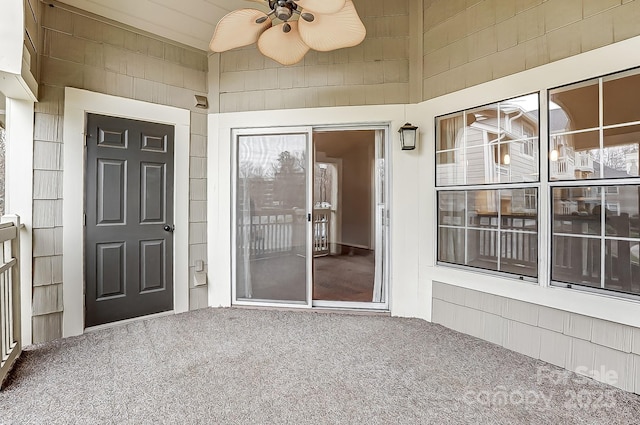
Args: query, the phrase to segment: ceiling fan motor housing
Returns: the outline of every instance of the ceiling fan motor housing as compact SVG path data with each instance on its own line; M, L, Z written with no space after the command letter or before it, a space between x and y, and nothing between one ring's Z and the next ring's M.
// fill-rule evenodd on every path
M284 6L277 6L275 10L277 18L283 21L287 21L292 16L292 12L291 8L286 5Z
M287 22L292 16L295 9L296 11L298 7L294 0L269 0L269 6L272 10L276 17L282 21Z

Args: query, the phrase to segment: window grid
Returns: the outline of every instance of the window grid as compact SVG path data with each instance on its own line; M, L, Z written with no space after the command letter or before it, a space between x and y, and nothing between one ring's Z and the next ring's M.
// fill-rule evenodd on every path
M636 120L604 125L604 83L608 80L615 80L638 74L638 71L619 73L617 78L601 77L597 79L598 95L598 126L571 131L560 131L552 132L549 127L549 142L548 153L555 148L554 142L558 137L598 131L598 145L593 147L598 150L598 160L599 166L598 175L593 178L558 179L552 178L551 171L552 160L548 160L549 171L548 182L551 204L550 227L551 247L549 251L550 267L550 285L557 285L568 286L576 285L590 291L595 289L584 281L578 282L571 282L554 276L554 259L556 255L563 255L554 244L555 238L574 238L586 240L598 240L600 244L600 261L599 284L598 290L609 295L614 294L624 297L637 298L640 294L635 292L633 284L633 263L629 275L631 280L628 291L607 287L607 278L611 283L616 272L611 264L610 276L607 276L608 262L613 255L614 246L619 249L617 242L623 242L640 245L640 238L612 235L607 234L607 226L608 212L615 212L614 216L619 216L621 206L620 202L608 199L608 195L613 196L620 194L620 188L640 185L640 176L605 176L605 162L604 155L605 149L613 148L617 145L605 146L605 134L607 130L621 129L640 125L640 121ZM555 231L555 206L557 199L553 196L554 190L562 188L591 188L595 189L594 197L599 198L600 212L600 229L599 234L578 234ZM557 89L548 90L547 101L551 103L551 92L561 93L581 87L577 84Z
M436 118L436 184L438 211L438 263L478 270L487 270L492 273L514 275L530 279L531 268L520 273L503 269L509 259L511 269L517 269L514 259L521 252L536 257L539 252L539 238L538 195L540 188L540 144L539 117L540 93L534 93L525 96L465 110ZM460 226L442 223L443 206L447 202L454 204L464 202L464 206L450 213L454 215L464 212L464 220ZM486 203L487 214L496 214L482 219L496 220L495 227L491 224L486 227L469 221L473 215L470 203L479 202L479 209ZM489 269L469 263L480 258L492 258ZM450 238L457 239L463 237L464 247L450 248ZM442 200L442 193L460 193L460 199ZM481 254L477 246L489 237L489 249ZM528 164L528 168L514 169L514 161ZM521 219L522 228L513 229L513 221ZM537 106L528 109L523 104L534 102ZM473 178L469 162L474 161L475 168ZM526 228L531 220L535 221L533 230ZM459 169L439 169L445 164ZM518 238L527 239L520 247ZM509 205L503 211L503 201ZM444 178L440 179L440 172L444 172ZM446 229L453 233L442 233ZM534 275L538 274L536 265Z
M615 98L609 97L611 86L605 87L605 82L638 75L637 69L537 93L539 102L543 102L538 109L545 114L546 119L538 122L538 137L528 137L532 132L514 138L510 133L513 127L505 121L503 130L501 107L505 102L497 102L497 115L494 122L498 122L499 133L492 136L486 132L481 146L468 145L468 118L471 113L483 113L487 107L480 107L438 117L436 123L438 128L441 121L458 115L463 124L462 139L448 146L439 131L436 146L436 189L438 208L440 215L440 193L464 191L464 223L460 226L437 223L438 232L442 229L458 229L464 231L464 264L441 261L441 237L437 238L438 263L443 263L453 267L472 268L469 264L469 233L480 229L469 222L469 199L473 191L495 191L498 195L503 190L525 189L525 207L528 211L531 203L527 198L532 190L536 192L537 217L536 221L537 231L516 231L504 228L502 221L502 209L499 205L496 212L497 222L495 227L483 228L482 231L497 235L498 255L496 261L500 270L502 241L499 235L505 233L517 235L528 234L544 235L538 241L538 253L548 253L537 264L538 282L544 286L562 284L566 279L555 279L554 245L557 238L573 238L589 241L598 241L598 245L590 245L595 258L589 253L580 254L601 262L590 265L600 272L591 275L600 281L595 290L611 295L638 298L634 284L628 285L630 293L619 289L628 287L621 278L637 280L635 268L623 275L616 269L618 262L612 262L612 256L629 255L628 248L637 249L634 244L640 245L636 215L619 229L621 214L635 214L635 209L621 189L629 185L637 186L640 197L640 175L626 167L627 176L619 174L626 172L615 162L609 162L612 155L617 155L616 148L629 145L616 139L619 134L629 137L634 133L632 126L640 126L636 110L632 109L630 115L617 115L613 107L605 106L603 98L606 94L610 106ZM589 209L599 206L599 230L597 234L568 233L556 228L556 210L559 199L554 195L555 189L590 188L594 191L585 195ZM595 91L597 87L597 126L595 126L595 108L591 108L590 126L571 131L567 122L564 129L553 131L550 115L554 100L553 95L577 88L588 88L589 98L596 102ZM492 180L485 178L483 183L469 181L470 168L465 164L457 178L446 177L453 181L443 182L439 179L438 166L444 163L439 161L439 155L451 153L449 159L454 163L460 160L457 156L467 161L469 148L495 151L493 160L485 164L494 168ZM583 155L591 155L597 166L586 172L576 172L574 178L558 178L554 176L551 167L553 142L567 146L577 143ZM519 153L525 155L533 152L527 141L537 142L538 153L533 147L534 159L539 165L536 180L530 183L521 181L512 183L510 177L507 182L499 172L503 168L502 159L504 153L512 154L511 148L520 141ZM595 289L588 280L574 282L566 281L566 286L576 285L590 291ZM548 135L547 151L541 150L540 139L542 132ZM595 133L580 140L566 138L590 132ZM583 245L571 242L575 256ZM635 149L631 149L631 163L640 161L633 156ZM619 82L616 89L619 93L624 82ZM503 272L490 270L491 273L504 274ZM605 118L613 124L605 125ZM540 217L541 207L546 212ZM640 157L640 147L635 151ZM564 226L571 223L569 217ZM523 132L530 130L523 126ZM541 167L546 161L547 167ZM611 167L616 173L605 167ZM631 141L632 148L636 141Z

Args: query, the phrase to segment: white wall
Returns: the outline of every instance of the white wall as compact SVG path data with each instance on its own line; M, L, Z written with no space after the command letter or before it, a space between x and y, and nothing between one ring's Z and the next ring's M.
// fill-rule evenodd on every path
M6 98L6 128L5 191L5 214L18 214L24 227L20 230L21 240L20 252L21 306L22 330L21 341L23 346L30 345L32 340L31 316L32 312L32 258L33 176L32 172L33 164L33 138L34 124L33 120L34 108L34 101Z
M0 14L0 72L4 72L14 74L20 74L22 67L22 60L24 29L24 4L23 0L3 0L2 7L2 14Z
M0 90L6 97L33 101L37 101L38 85L30 69L30 63L26 62L29 54L24 45L25 30L24 5L24 0L3 0L1 5L0 22Z
M640 36L622 42L414 105L372 106L219 114L209 116L209 227L210 246L209 259L212 271L209 298L211 306L229 306L231 302L231 132L231 128L372 123L390 122L392 140L391 257L390 307L392 315L431 319L432 281L437 281L632 326L640 327L640 303L631 300L548 286L548 237L541 237L540 258L542 272L538 284L500 276L436 265L436 226L434 154L434 118L440 115L533 92L541 92L541 116L545 116L546 89L637 66L637 53L640 49ZM401 151L396 131L407 120L420 127L421 141L416 151ZM540 227L541 236L549 233L549 223L544 212L548 210L547 200L543 197L540 201L541 218ZM541 167L541 193L548 191L546 167ZM546 149L542 148L541 163L546 164ZM542 119L541 135L546 134L546 122ZM541 136L541 145L546 145L546 139Z
M371 124L390 124L391 151L388 156L391 163L392 183L391 220L391 271L390 304L393 315L426 318L424 306L430 303L429 294L418 286L418 251L409 247L417 247L419 243L416 226L420 218L418 207L418 195L415 177L418 173L419 159L423 151L417 150L413 152L401 151L397 130L406 120L404 105L385 105L379 106L344 107L218 114L209 115L208 160L209 179L208 190L208 220L210 287L209 304L214 307L231 305L232 294L231 285L231 215L232 151L231 130L235 128L253 128L283 126L329 126Z

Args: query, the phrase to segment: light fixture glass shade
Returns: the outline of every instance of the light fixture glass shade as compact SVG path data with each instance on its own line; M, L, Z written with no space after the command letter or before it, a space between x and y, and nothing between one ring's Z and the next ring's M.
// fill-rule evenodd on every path
M414 126L409 123L404 124L399 130L402 148L402 150L413 150L416 148L418 136L418 127Z
M255 21L262 17L268 17L264 12L254 9L238 9L224 16L219 22L216 27L211 41L209 46L212 51L217 52L221 52L255 43L263 32L273 25L270 19L266 19L265 22L259 24Z
M366 30L358 15L352 0L347 0L344 6L339 12L332 14L317 14L312 22L308 22L304 20L299 20L300 36L304 42L311 48L315 50L324 52L342 48L351 47L357 45L363 41L366 35Z
M301 7L307 12L325 14L332 14L340 11L344 7L346 0L296 0L296 4Z
M263 33L258 40L258 48L262 54L278 62L283 65L292 65L302 60L305 55L310 49L301 39L298 29L298 21L290 21L291 30L285 33L283 30L284 23L274 26Z

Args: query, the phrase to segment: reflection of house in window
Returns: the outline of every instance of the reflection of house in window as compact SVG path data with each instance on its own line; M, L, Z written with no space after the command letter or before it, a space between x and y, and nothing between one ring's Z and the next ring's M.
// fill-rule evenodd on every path
M533 95L511 101L507 101L489 105L476 109L439 118L437 129L437 178L439 186L469 184L503 183L536 181L538 177L537 157L538 153L538 111L526 108L522 99L527 99L528 103L537 105L537 95Z
M536 189L528 188L530 189L525 189L524 196L524 207L527 212L535 211L537 207L537 191Z
M640 74L628 76L603 78L601 89L598 80L593 80L568 87L552 90L549 95L552 106L549 112L549 126L551 133L550 159L551 163L550 178L556 180L566 180L599 178L632 177L638 176L640 132L640 125L636 124L638 120L636 101L634 94L640 90ZM618 176L612 176L611 170L625 173ZM597 163L602 164L602 168Z

